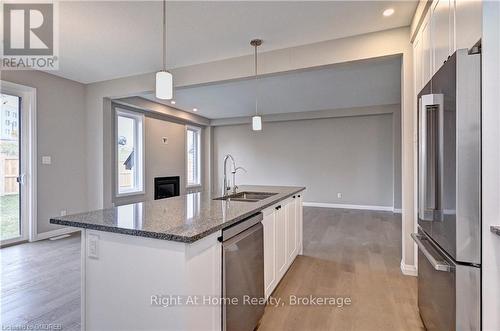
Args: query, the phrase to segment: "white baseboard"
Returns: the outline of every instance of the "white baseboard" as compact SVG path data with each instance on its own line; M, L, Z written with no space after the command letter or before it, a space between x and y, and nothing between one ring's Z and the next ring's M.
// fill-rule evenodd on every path
M66 234L73 233L79 231L81 231L81 229L74 228L68 227L50 231L37 234L37 235L34 241L44 240L49 238L58 236Z
M401 261L401 263L400 267L403 274L409 276L418 276L417 267L414 265L407 265L402 262L404 261Z
M355 209L362 210L386 211L392 211L394 210L392 206L386 206L364 205L342 204L328 203L306 202L303 203L304 206L312 207L331 208Z

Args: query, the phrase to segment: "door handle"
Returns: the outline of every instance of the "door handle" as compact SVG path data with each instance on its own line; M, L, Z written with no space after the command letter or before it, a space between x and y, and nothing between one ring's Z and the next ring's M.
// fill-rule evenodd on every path
M441 262L443 261L438 261L432 254L425 246L422 240L426 240L420 235L412 232L411 236L416 243L417 245L429 262L433 267L436 271L451 272L453 269L453 267L446 263Z
M21 174L17 177L16 178L16 182L22 185L26 184L25 183L25 174L23 174L25 173Z

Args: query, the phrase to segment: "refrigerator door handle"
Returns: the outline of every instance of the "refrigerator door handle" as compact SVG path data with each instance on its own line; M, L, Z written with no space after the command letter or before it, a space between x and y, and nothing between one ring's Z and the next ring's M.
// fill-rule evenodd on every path
M418 167L419 171L418 190L418 215L421 220L432 221L442 220L442 196L443 178L443 126L443 94L429 94L427 95L422 95L419 101L419 148ZM432 197L434 201L432 206L428 206L428 202L429 189L428 184L429 176L428 171L429 153L433 153L431 161L436 166L432 175L433 182L430 183L433 187ZM432 113L431 123L428 123L428 112L437 112L437 117ZM431 140L432 146L428 146L428 134L432 135ZM435 132L435 125L438 125L437 132ZM427 124L431 125L430 129Z
M430 252L422 241L422 240L426 240L423 236L416 233L412 233L411 236L416 243L417 245L429 262L433 267L436 271L451 272L453 269L453 267L444 261L438 259L434 257L434 255Z
M425 220L425 208L426 184L426 168L425 166L427 162L426 157L426 125L426 116L425 107L423 104L423 96L419 100L419 120L418 147L419 145L418 166L419 175L418 184L418 215L420 219Z

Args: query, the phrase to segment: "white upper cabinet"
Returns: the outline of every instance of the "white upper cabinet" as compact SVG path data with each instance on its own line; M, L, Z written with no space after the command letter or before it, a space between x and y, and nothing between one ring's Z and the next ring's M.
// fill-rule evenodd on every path
M428 83L431 78L441 67L444 63L456 50L465 48L469 49L473 46L481 39L482 33L482 0L434 0L429 9L421 24L413 42L414 65L415 75L415 89L417 93Z
M433 67L432 74L438 71L447 59L453 47L450 41L452 38L450 37L451 33L452 20L449 19L452 14L450 3L450 0L439 0L431 5L432 12L431 21L431 32L433 56Z
M482 0L455 0L455 20L456 34L455 32L456 49L461 49L465 48L469 49L477 43L481 39L482 33Z
M423 81L422 58L423 60L422 51L422 37L420 31L416 37L413 44L414 64L414 84L416 95L422 89L423 85Z
M424 19L420 28L417 33L413 42L414 77L414 87L417 95L423 87L427 84L431 77L432 73L432 56L430 25L430 13L428 13Z
M428 82L432 76L432 52L431 35L430 18L431 16L429 11L426 16L422 24L421 33L421 51L420 56L422 75L421 88L423 88ZM417 90L420 91L421 89Z

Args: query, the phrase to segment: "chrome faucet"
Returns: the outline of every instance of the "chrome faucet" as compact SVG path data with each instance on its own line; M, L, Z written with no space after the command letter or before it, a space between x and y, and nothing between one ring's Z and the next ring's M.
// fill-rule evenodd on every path
M227 176L227 163L228 159L231 159L233 167L233 170L234 172L236 168L235 163L233 156L229 154L228 154L224 157L223 176L223 183L222 192L223 196L227 196L229 190L231 189L228 183Z
M247 170L246 169L240 166L237 167L233 169L235 170L232 171L233 179L233 194L236 194L237 192L238 186L236 184L236 172L239 170L243 170L246 174Z

